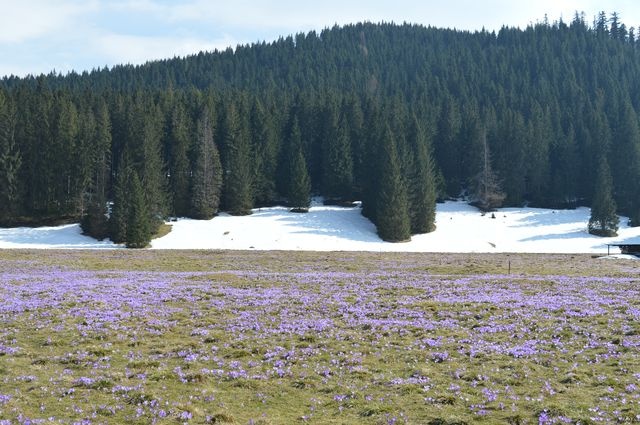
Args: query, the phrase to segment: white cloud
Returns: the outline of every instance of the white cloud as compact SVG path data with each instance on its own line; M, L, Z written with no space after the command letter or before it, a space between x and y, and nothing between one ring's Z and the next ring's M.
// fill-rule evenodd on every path
M141 64L154 59L164 59L176 56L184 56L197 53L201 51L209 51L235 45L236 41L230 35L216 40L208 40L197 38L164 37L140 36L116 34L107 34L99 37L94 41L95 46L106 59L106 62L112 65L121 63L134 64Z
M36 0L18 2L5 0L0 0L0 38L0 44L13 44L44 37L72 29L76 20L82 15L96 10L98 4L96 0L86 1L76 1L70 0L58 1Z
M392 2L381 0L325 0L321 2L304 2L289 0L270 1L264 0L236 0L232 2L216 0L190 0L174 2L163 2L156 0L124 0L107 6L118 10L148 14L173 26L195 23L209 25L213 28L222 28L226 31L241 31L259 34L279 31L279 36L312 29L320 29L334 25L366 21L409 22L442 27L453 27L461 29L479 29L483 26L490 29L498 29L503 25L522 27L543 19L546 14L551 22L561 17L566 21L570 21L576 11L585 11L588 21L599 11L620 11L624 22L626 16L632 22L640 17L639 5L633 0L539 0L535 2L515 2L511 0L492 0L488 1L466 0L450 0L443 2L416 0L396 0ZM265 37L258 35L254 39Z

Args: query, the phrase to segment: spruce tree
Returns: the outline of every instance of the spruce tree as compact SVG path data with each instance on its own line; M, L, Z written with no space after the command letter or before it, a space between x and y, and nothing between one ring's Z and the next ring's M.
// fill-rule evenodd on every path
M287 197L289 206L291 207L293 212L307 212L310 206L311 198L310 199L311 184L302 148L302 143L301 134L297 119L294 119L289 137L288 150L288 176L289 180Z
M436 208L436 186L434 166L430 151L429 142L417 119L414 114L408 139L411 155L409 167L410 174L409 179L408 195L409 199L409 212L411 224L411 234L418 234L431 232L435 230Z
M348 125L345 114L340 114L339 118L336 111L332 110L326 114L328 115L325 125L329 128L325 131L325 138L323 141L323 169L324 195L330 199L343 200L347 200L352 196L353 174L353 169L352 150Z
M127 239L127 232L128 222L130 215L129 210L130 208L128 192L129 188L129 182L132 178L133 170L125 151L124 157L119 162L119 166L116 172L115 182L113 192L113 200L109 218L109 238L115 243L124 243Z
M21 155L16 145L14 136L15 118L10 106L0 92L0 223L9 224L18 210L19 183L18 179L22 160Z
M150 215L152 232L156 231L163 223L168 213L168 205L169 201L165 166L162 155L161 137L160 132L162 125L157 108L147 101L148 111L141 123L141 133L138 142L138 154L136 168L141 183L144 188L144 196Z
M224 209L231 215L249 215L253 206L253 189L252 185L251 156L248 125L241 115L235 102L231 100L224 111L220 132L223 149L223 165L224 169L223 180L223 191Z
M145 248L151 240L153 231L152 226L152 217L150 216L149 205L145 197L142 185L137 173L134 170L129 181L127 194L128 198L128 212L126 232L126 248Z
M51 141L46 150L49 160L54 163L46 168L51 172L49 208L49 214L72 215L76 216L78 212L77 206L81 204L78 200L80 194L72 192L73 170L77 163L74 157L79 150L78 143L78 138L80 123L78 110L69 97L63 93L58 93L53 110L53 130L51 136ZM67 162L72 159L72 163Z
M613 183L616 189L615 197L616 203L621 212L632 217L632 223L634 223L633 216L639 215L640 201L637 197L638 191L638 183L640 176L640 127L638 123L638 116L633 107L630 99L626 98L619 106L613 133L611 163Z
M252 179L253 179L255 191L255 201L256 205L268 205L274 202L277 198L276 187L276 178L278 145L275 127L272 116L268 114L265 108L259 100L254 100L251 112L251 117L250 121L251 129L252 151L254 152L255 162Z
M501 112L502 118L498 121L497 137L492 140L492 145L495 146L495 162L502 178L502 183L501 185L505 195L504 202L510 205L519 206L524 202L526 167L525 160L525 142L526 144L524 120L521 113L508 109Z
M501 190L501 186L498 178L493 170L490 151L486 135L485 129L479 129L478 136L482 147L481 156L481 167L480 171L475 177L472 182L471 204L476 206L483 211L491 211L501 206L505 198L505 193Z
M370 220L374 225L377 221L376 217L377 211L377 200L380 184L380 162L383 158L380 145L379 140L385 128L378 99L369 99L364 108L365 119L370 125L363 129L363 138L369 142L363 145L363 156L361 172L359 177L362 187L362 215Z
M460 142L459 134L461 130L462 123L458 103L451 95L443 96L441 108L437 124L437 136L435 139L435 152L438 163L442 171L446 184L446 190L448 194L456 196L460 193L461 185L459 174Z
M347 100L343 103L342 111L345 121L348 125L349 129L349 138L352 151L351 154L353 165L353 196L357 199L362 196L363 186L366 179L365 173L366 168L365 161L367 141L364 136L365 132L364 114L362 110L360 99L354 95L351 99Z
M552 142L551 125L548 108L543 110L537 102L532 107L532 115L530 119L528 128L529 142L527 146L526 160L527 176L526 180L527 186L526 192L528 198L532 204L539 205L543 205L548 195L545 190L548 188L550 178L549 167L549 148Z
M377 202L376 223L378 234L383 241L394 242L403 242L411 240L411 224L409 215L408 198L405 183L402 178L396 144L388 124L382 136L381 144L379 177L380 184L377 195Z
M594 197L592 201L591 214L588 225L588 229L589 233L599 236L608 237L617 236L619 220L616 211L616 204L612 195L612 179L608 163L604 155L601 158L597 174L596 185L594 191Z
M35 90L30 93L18 92L21 102L16 103L17 109L16 119L19 125L16 129L16 140L22 151L24 172L21 182L27 190L23 193L25 210L29 212L31 217L35 219L48 215L48 210L51 204L53 184L52 178L54 165L58 166L59 160L50 157L52 141L52 110L54 101L53 96L44 78L38 78Z
M84 233L100 240L108 237L109 232L107 204L107 199L109 183L111 144L112 143L108 110L104 102L99 102L95 109L95 125L90 145L92 151L90 156L91 182L88 189L86 206L86 210L81 222L81 226Z
M217 148L214 142L213 129L211 115L206 106L203 110L197 123L197 131L193 154L193 161L191 183L191 197L190 201L191 207L189 214L190 217L198 219L209 219L213 217L217 214L219 206L222 183L222 168Z
M179 217L188 216L190 208L190 166L189 159L191 124L182 101L177 101L172 110L169 122L168 130L169 146L169 172L172 212L173 215Z

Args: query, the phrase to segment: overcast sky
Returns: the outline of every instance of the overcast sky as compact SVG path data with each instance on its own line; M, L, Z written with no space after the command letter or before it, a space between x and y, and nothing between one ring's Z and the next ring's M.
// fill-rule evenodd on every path
M538 0L534 1L498 0L314 0L62 0L0 0L0 76L47 73L54 69L64 73L73 70L79 71L125 63L139 64L150 60L192 54L204 50L222 49L244 43L273 40L280 36L341 24L365 21L408 22L434 26L473 30L484 28L497 30L503 25L523 27L542 20L546 14L551 22L560 18L570 21L576 11L584 11L588 22L600 11L617 11L628 28L640 26L640 2L636 0Z

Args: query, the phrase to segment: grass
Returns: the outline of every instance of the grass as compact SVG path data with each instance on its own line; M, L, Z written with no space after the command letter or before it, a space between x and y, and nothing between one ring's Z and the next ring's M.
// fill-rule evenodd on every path
M475 423L637 423L640 419L640 275L635 261L595 259L585 255L501 255L197 251L49 251L0 250L0 425L36 420L66 423L201 423L276 424L305 423L383 424L398 423L452 424Z
M164 223L159 226L159 227L155 234L154 234L152 238L154 239L161 238L167 235L171 232L172 228L172 226L173 225Z

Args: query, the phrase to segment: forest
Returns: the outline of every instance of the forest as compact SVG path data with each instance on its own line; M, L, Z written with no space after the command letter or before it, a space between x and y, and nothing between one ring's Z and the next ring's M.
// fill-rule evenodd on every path
M640 225L640 37L615 14L601 13L590 23L578 12L570 22L545 20L523 29L504 27L498 32L443 29L411 24L363 23L337 27L181 58L74 73L5 78L0 81L0 226L55 224L80 221L85 234L143 248L168 217L213 218L220 210L235 215L251 214L251 208L282 203L299 213L308 210L312 194L339 204L362 200L362 213L375 224L381 239L398 242L435 229L435 201L463 195L483 210L522 205L557 208L592 207L591 233L610 235L618 228L617 213L628 216L632 225Z

